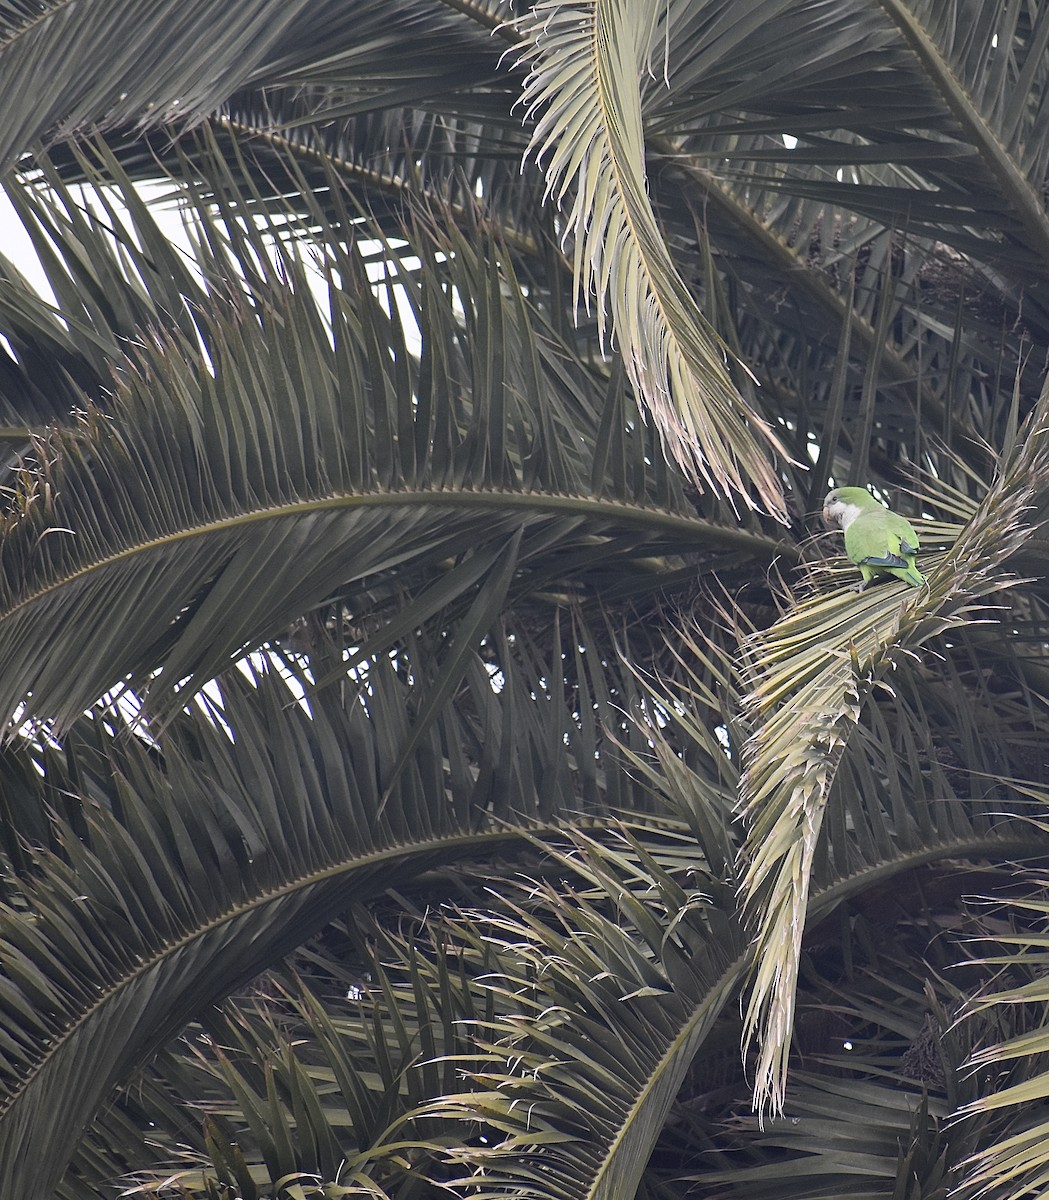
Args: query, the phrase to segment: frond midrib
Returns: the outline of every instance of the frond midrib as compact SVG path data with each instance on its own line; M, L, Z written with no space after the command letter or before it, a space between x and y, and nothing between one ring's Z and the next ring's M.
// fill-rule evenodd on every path
M365 854L331 863L254 896L248 901L199 923L177 940L166 943L114 982L59 1035L48 1043L46 1051L35 1058L35 1070L22 1077L20 1084L0 1100L0 1122L7 1115L46 1066L112 999L166 959L228 924L282 898L334 879L344 873L400 860L416 853L431 854L436 850L464 852L516 842L526 831L534 836L540 827L523 826L508 830L504 827L477 832L451 834L428 839L415 845L396 844L373 850Z
M595 1200L609 1193L601 1189L606 1174L613 1164L633 1121L642 1110L663 1074L697 1033L704 1022L718 1013L749 967L753 953L752 945L726 966L715 983L692 1009L688 1017L639 1088L627 1113L602 1156L592 1182L586 1193L587 1200Z
M334 509L446 507L450 508L521 509L540 514L572 513L661 531L695 540L701 531L705 540L748 551L765 562L781 557L800 562L799 550L792 543L657 508L631 505L622 501L599 499L582 495L496 491L447 490L435 488L403 490L392 492L345 492L256 509L183 527L140 541L61 574L0 612L0 623L44 597L88 575L151 550L254 523Z
M947 859L970 859L988 857L1004 860L1044 857L1049 850L1049 839L1040 845L1028 826L1023 835L1012 830L1001 834L987 833L938 841L933 845L905 851L896 857L865 865L832 883L813 891L809 906L808 930L830 914L838 904L856 894L906 871Z

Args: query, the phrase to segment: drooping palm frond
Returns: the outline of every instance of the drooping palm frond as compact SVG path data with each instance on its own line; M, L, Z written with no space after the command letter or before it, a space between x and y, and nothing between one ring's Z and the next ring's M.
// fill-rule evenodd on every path
M1010 669L1007 655L992 668L980 641L970 646L964 628L955 627L949 635L959 643L953 650L945 640L932 642L934 667L917 672L897 671L880 697L877 691L865 703L862 722L853 730L836 763L803 900L806 922L797 950L802 1005L811 1001L811 955L836 938L830 916L868 904L880 908L897 896L904 913L908 879L931 870L947 870L959 861L1004 860L1044 856L1048 843L1033 833L1026 814L1028 786L1003 774L1003 763L1025 763L1039 778L1044 772L1044 757L1038 749L1042 702L998 683L973 707L974 680ZM734 789L721 805L704 802L702 774L688 764L719 763L727 779L733 777L745 726L730 715L740 703L743 679L720 678L716 693L709 684L710 639L679 633L683 666L679 686L670 678L651 686L650 703L662 719L644 724L659 767L651 764L645 773L681 813L693 813L692 822L704 844L742 846L745 831L731 822ZM784 1065L794 1037L793 995L784 997L785 972L775 973L790 949L786 936L762 938L760 931L749 963L751 1011L763 985L770 987L769 1004L791 1009L792 1031L782 1049ZM954 1157L958 1163L980 1138L968 1135ZM750 1089L741 1077L731 1097L741 1105ZM762 1121L771 1131L780 1128L779 1118L765 1114ZM811 1042L803 1031L801 1045L798 1056L812 1053ZM790 1080L805 1060L798 1057L783 1096L789 1107ZM818 1196L823 1167L818 1168L813 1194ZM876 946L887 935L881 929L871 935ZM750 1186L743 1170L739 1186ZM979 877L967 889L979 891ZM767 1179L779 1178L770 1165ZM741 870L749 859L740 853Z
M766 455L783 449L771 427L745 402L725 365L725 347L695 303L661 235L646 192L641 80L656 70L653 60L669 33L662 26L676 15L655 4L629 10L615 2L586 1L578 4L540 3L518 24L532 42L523 57L530 67L521 102L538 115L530 147L540 160L547 158L548 190L561 204L573 188L567 222L574 239L573 254L577 293L593 298L599 330L604 339L607 306L611 307L612 325L635 390L654 419L668 452L690 476L710 487L748 499L752 488L760 507L779 515L784 511L780 483Z
M745 703L755 729L747 742L740 790L748 827L742 893L758 935L757 972L746 1018L747 1039L756 1038L761 1046L754 1101L759 1113L782 1111L794 1002L812 873L831 786L872 691L882 683L890 666L906 671L905 658L953 624L971 618L980 598L1002 590L1011 581L1003 570L1029 534L1028 510L1049 482L1049 394L1048 390L967 526L961 527L944 563L931 570L928 585L903 596L895 585L862 599L837 593L803 601L747 646L752 684Z

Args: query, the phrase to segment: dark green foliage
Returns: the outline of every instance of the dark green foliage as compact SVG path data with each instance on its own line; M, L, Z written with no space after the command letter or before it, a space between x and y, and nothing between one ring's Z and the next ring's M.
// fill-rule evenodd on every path
M0 262L0 1193L15 1200L92 1200L121 1193L207 1199L581 1200L881 1197L1021 1200L1049 1180L1045 866L1049 853L1048 392L1049 8L1013 0L767 0L551 0L530 6L424 0L0 2L0 148L5 190L47 277L53 304ZM888 582L862 594L817 511L829 486L867 481L918 529L923 588Z

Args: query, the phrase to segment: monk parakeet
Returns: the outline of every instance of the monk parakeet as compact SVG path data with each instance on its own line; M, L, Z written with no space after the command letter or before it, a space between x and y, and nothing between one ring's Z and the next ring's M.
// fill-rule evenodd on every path
M824 502L823 516L828 523L837 522L844 532L846 552L850 561L858 566L862 576L860 590L878 575L890 575L917 587L926 582L915 563L919 540L911 524L904 518L886 508L865 489L858 487L841 487L830 491Z

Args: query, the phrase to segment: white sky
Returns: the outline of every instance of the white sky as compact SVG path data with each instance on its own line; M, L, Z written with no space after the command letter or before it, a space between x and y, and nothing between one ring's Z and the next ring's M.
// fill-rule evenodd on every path
M21 222L15 213L6 195L0 190L0 253L12 262L16 267L44 297L53 302L54 296L47 282L30 240Z
M4 192L0 189L0 254L10 260L40 294L53 303L54 297L29 236ZM179 210L173 202L163 205L151 205L152 216L166 236L184 248L188 256L192 256ZM169 184L153 184L140 187L141 194L148 200L172 192Z

